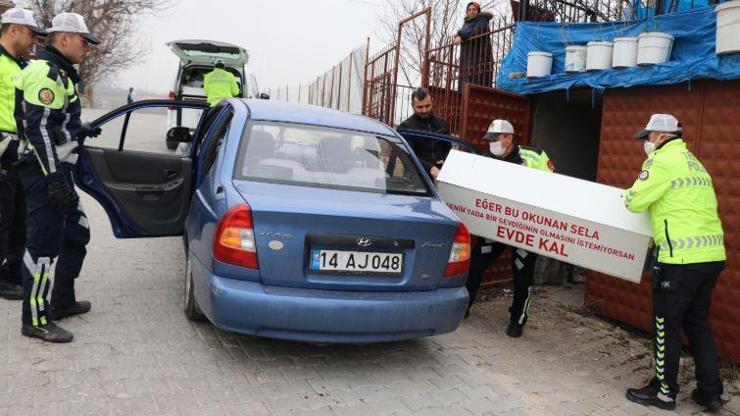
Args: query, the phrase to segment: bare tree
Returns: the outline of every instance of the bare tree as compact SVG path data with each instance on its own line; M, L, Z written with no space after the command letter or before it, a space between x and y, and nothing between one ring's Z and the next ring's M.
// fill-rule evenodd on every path
M398 33L398 22L428 7L432 8L431 45L446 43L451 41L457 27L464 17L464 7L466 3L461 0L385 0L385 6L378 34L381 40L389 44L395 44ZM424 57L425 35L425 19L419 18L404 26L401 39L401 55L399 71L402 75L406 85L414 85L418 83Z
M136 34L136 19L147 13L151 13L168 7L170 0L29 0L29 5L35 12L41 26L50 27L51 21L56 14L63 12L74 12L83 16L89 30L101 39L101 44L93 47L86 59L80 66L80 75L84 89L83 94L89 101L92 97L92 86L97 82L103 81L122 70L140 62L147 50L146 46Z

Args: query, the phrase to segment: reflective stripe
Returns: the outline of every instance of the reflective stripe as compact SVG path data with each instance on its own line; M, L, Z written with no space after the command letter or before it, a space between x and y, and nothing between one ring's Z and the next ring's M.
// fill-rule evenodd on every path
M89 224L87 219L84 215L80 217L78 222L80 226L81 226L84 228L89 229Z
M665 341L666 332L665 325L665 317L655 316L655 330L656 334L655 357L655 371L656 377L660 382L660 393L666 396L660 400L673 400L667 396L670 392L669 386L665 383L665 348L666 350Z
M40 128L42 137L44 141L49 167L49 173L56 173L56 167L54 159L54 154L52 150L52 144L50 138L46 129L50 113L50 109L46 106L44 109L44 114L42 118Z
M532 288L530 286L528 289L528 295L525 301L522 313L518 321L518 325L523 325L527 314L531 299Z
M690 187L712 187L713 185L711 178L703 177L683 177L672 180L670 184L671 189L676 189Z
M524 265L520 259L515 259L514 263L517 270L521 270L524 266Z
M720 246L724 245L724 238L723 234L716 234L712 235L708 235L678 239L670 239L670 245L674 249L688 249ZM669 242L666 241L661 244L660 250L669 250Z
M35 293L38 289L40 281L40 276L38 272L38 266L32 259L30 254L27 250L24 255L24 263L29 272L33 277L34 281L29 298L30 308L33 326L38 326L38 313L36 303L36 298Z
M517 249L516 252L522 259L525 259L529 253L526 251L520 248L521 249Z

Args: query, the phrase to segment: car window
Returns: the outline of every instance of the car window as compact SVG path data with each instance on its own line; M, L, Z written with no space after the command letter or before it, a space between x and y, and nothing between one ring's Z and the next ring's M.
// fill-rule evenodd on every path
M232 118L232 114L229 114L222 123L215 127L216 130L211 141L210 141L204 157L204 167L203 172L205 173L209 172L215 161L219 150L225 138L228 134L230 124Z
M124 140L122 150L130 150L173 155L174 151L167 148L167 133L169 129L167 121L167 107L151 107L139 108L119 116L107 122L101 126L102 132L100 136L89 140L85 143L91 146L103 148L118 149L123 135Z
M429 190L412 160L402 145L384 137L352 131L302 125L258 122L246 129L241 141L235 178L240 179L318 187L376 192L427 195Z

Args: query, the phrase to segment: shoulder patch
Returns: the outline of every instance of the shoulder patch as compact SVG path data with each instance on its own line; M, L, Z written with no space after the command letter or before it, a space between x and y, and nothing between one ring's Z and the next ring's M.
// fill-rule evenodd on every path
M637 178L643 181L648 179L649 177L649 171L647 170L642 170Z
M547 161L547 166L550 171L554 171L555 170L555 166L551 159Z
M38 96L38 98L41 103L45 105L50 105L55 99L55 95L53 91L49 88L43 88L39 91Z

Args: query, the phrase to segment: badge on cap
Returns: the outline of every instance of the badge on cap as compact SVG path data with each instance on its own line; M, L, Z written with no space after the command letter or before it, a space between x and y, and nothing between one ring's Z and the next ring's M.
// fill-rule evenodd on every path
M40 90L38 94L38 98L41 103L45 105L49 105L53 102L55 98L55 94L54 93L51 89L47 88L44 88Z
M642 171L641 171L638 177L639 179L643 181L648 179L649 177L649 172L648 170L644 170Z

